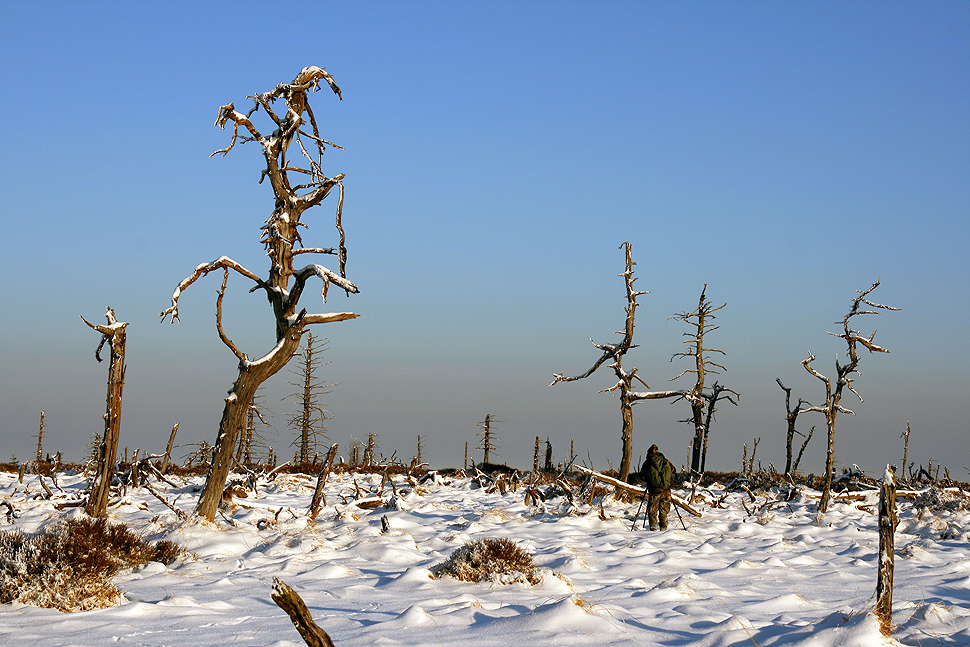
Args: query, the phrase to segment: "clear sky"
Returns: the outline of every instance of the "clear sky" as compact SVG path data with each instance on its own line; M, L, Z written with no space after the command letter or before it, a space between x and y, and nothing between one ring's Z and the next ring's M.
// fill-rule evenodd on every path
M588 340L609 341L623 324L622 242L631 241L641 291L634 349L625 362L658 390L687 366L669 358L681 348L683 326L668 316L695 307L703 283L721 311L709 344L726 351L721 381L742 394L738 409L723 403L711 432L708 467L736 470L745 444L761 437L756 458L784 466L784 403L777 376L808 401L819 402L823 386L799 365L811 350L829 377L845 343L831 336L858 290L882 279L872 298L904 309L859 321L891 355L863 356L857 387L866 401L844 400L858 415L840 417L835 459L878 473L887 461L900 462L905 424L911 421L910 459L940 461L965 480L970 460L967 423L970 217L970 7L968 3L541 2L292 3L4 3L0 6L3 154L0 158L0 455L33 456L40 411L46 410L47 448L78 460L103 425L106 369L92 357L100 339L78 317L100 322L107 304L129 325L121 444L161 453L173 423L181 421L179 443L214 442L226 392L235 378L236 359L219 340L214 325L216 276L197 283L182 298L180 326L158 323L175 285L197 265L225 254L265 275L259 227L272 210L271 188L258 184L262 154L253 143L209 159L230 137L213 125L219 106L291 80L304 65L325 66L343 90L343 102L326 90L310 97L324 137L345 148L326 153L324 172L345 174L348 272L361 294L332 293L325 307L311 289L302 302L312 311L354 310L360 319L315 328L328 342L329 436L342 446L377 432L381 452L411 458L418 433L433 466L457 465L487 412L498 419L500 461L529 468L535 436L551 439L558 462L571 442L600 469L618 465L620 419L611 372L549 388L553 373L581 374L599 356ZM268 305L243 279L231 278L226 297L226 331L247 354L258 356L275 342ZM652 401L635 407L635 456L654 441L680 466L688 453L687 404ZM291 456L285 396L294 377L284 370L267 387L277 450ZM305 216L307 246L334 246L333 197ZM817 428L801 471L822 472L824 417L805 413L800 429Z

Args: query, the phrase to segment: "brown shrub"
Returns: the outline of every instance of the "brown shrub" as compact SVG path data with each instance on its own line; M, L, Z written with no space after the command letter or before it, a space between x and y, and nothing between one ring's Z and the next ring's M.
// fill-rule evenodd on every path
M472 541L459 548L443 563L435 567L432 572L435 577L449 576L464 581L479 582L486 581L502 584L522 582L534 585L541 581L541 576L534 563L531 555L517 546L510 538L488 538L480 541Z
M36 535L29 535L21 531L0 532L0 604L15 601L35 606L53 608L66 612L90 610L115 605L122 595L110 580L121 569L153 561L169 563L185 551L170 541L146 542L124 524L109 524L103 519L80 517L58 522Z

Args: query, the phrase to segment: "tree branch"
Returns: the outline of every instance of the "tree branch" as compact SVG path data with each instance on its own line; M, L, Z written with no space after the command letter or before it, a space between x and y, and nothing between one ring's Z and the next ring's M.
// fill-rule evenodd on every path
M272 292L271 288L256 275L227 256L222 256L208 264L200 264L191 275L179 283L172 295L172 305L159 314L163 322L165 317L170 315L172 323L179 322L178 309L178 301L182 292L200 278L215 270L229 268L254 281L258 287L266 289L268 292Z
M216 316L217 330L220 338L223 342L235 355L242 363L248 361L248 356L240 351L224 332L222 321L222 304L228 279L229 272L228 267L223 267L224 277L218 294L216 308Z

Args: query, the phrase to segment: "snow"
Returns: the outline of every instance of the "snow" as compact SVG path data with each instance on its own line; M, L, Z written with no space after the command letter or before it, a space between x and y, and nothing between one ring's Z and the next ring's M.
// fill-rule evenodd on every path
M111 509L111 520L127 523L151 539L172 539L194 553L168 566L151 563L115 578L126 599L117 607L71 614L17 604L0 605L0 644L81 647L113 644L168 647L211 645L298 647L305 645L288 618L270 599L274 576L293 587L338 647L379 645L482 646L657 645L737 646L970 645L970 512L958 505L920 512L909 498L899 500L893 639L883 638L871 613L879 548L875 491L862 500L835 500L820 524L814 523L817 493L805 489L795 500L762 511L764 494L744 512L741 493L727 493L720 509L696 502L704 517L670 515L670 530L659 533L629 529L638 502L622 503L608 498L602 505L571 507L564 497L547 499L544 512L525 506L523 492L487 493L468 479L439 476L416 488L396 476L397 498L386 488L382 496L390 505L362 510L352 503L358 484L364 499L379 495L381 475L332 475L325 490L328 504L314 521L306 516L315 481L306 475L278 475L272 483L260 482L257 494L235 499L236 509L209 525L198 520L179 522L171 511L143 489L128 490L122 504ZM431 571L467 541L507 536L532 554L543 578L538 585L463 582L449 578L433 579ZM70 512L56 512L51 502L32 498L41 491L36 476L0 475L0 498L21 510L21 516L0 529L33 531ZM154 483L163 496L190 513L203 480L171 478L177 487ZM84 486L83 477L59 475L57 497L71 497ZM387 515L391 530L382 534L381 516ZM713 486L710 493L720 499L725 488Z

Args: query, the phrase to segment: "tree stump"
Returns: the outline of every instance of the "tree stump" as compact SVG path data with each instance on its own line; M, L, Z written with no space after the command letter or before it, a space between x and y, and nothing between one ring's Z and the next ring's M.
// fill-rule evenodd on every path
M314 622L304 601L293 589L279 579L274 577L272 600L289 615L295 627L309 647L334 647L334 643L326 632Z
M880 621L882 633L887 636L891 635L892 625L892 598L894 567L894 531L897 524L895 481L891 466L887 465L881 488L879 508L879 550L875 613Z

